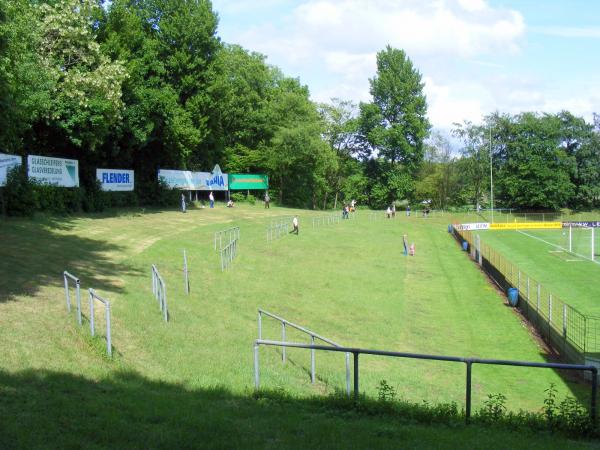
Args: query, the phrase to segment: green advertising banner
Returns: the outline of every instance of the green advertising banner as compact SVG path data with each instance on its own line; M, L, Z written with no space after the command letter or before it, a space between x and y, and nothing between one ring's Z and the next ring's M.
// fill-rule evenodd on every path
M263 174L229 174L229 190L264 190L268 189L268 176Z

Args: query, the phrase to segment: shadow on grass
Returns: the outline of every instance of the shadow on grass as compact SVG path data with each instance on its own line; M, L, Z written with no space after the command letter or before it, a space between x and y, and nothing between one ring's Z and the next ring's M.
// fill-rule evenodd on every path
M57 231L69 231L73 226L74 217L44 217L39 220L18 220L8 219L0 220L0 233L2 240L0 262L0 302L12 301L18 295L35 295L43 285L63 286L62 273L65 269L81 279L82 289L92 288L108 292L119 292L124 288L115 281L122 277L141 273L136 269L113 261L106 255L124 250L122 246L81 236L60 234Z
M558 436L458 424L419 424L394 417L353 408L349 401L338 399L297 399L273 392L260 395L238 395L220 387L192 390L180 385L148 380L134 372L116 372L110 378L98 381L71 374L41 370L31 370L18 373L0 372L0 414L2 418L0 448L297 448L530 448L534 447L563 448L568 441ZM570 448L578 447L577 443L570 441Z

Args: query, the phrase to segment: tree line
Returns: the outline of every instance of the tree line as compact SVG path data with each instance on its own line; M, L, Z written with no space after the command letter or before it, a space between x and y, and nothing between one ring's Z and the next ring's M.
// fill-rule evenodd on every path
M209 0L52 0L0 0L0 151L22 155L33 154L79 159L81 185L87 196L96 196L95 169L99 167L135 169L137 193L126 201L153 204L165 200L155 177L159 168L207 171L218 163L225 173L268 173L272 197L284 205L313 208L332 208L351 200L380 209L395 201L409 203L431 200L433 207L485 203L490 151L489 131L497 199L508 205L524 207L596 206L598 199L598 127L568 113L550 114L489 115L480 126L467 122L455 125L454 136L462 142L459 155L439 133L431 132L421 75L405 52L388 46L377 54L377 70L370 82L371 101L358 104L338 98L324 105L311 101L308 87L266 62L265 56L222 41L217 34L219 19Z

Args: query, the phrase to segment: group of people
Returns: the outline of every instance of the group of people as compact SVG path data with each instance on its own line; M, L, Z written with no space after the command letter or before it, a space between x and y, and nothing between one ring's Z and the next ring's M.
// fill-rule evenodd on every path
M342 212L342 219L349 219L349 213L351 212L355 212L356 202L357 201L353 199L350 203L351 204L344 204L344 206Z
M391 218L395 218L396 212L396 208L395 204L393 204L387 208L386 213L388 219Z

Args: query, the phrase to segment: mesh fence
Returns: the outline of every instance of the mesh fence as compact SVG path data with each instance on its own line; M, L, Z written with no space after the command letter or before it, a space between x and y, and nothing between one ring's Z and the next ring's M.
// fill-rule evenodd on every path
M600 318L583 314L563 301L560 297L556 296L541 283L524 272L493 248L475 237L472 231L460 231L453 227L453 234L460 243L467 242L470 255L475 261L480 262L483 269L494 282L505 292L511 287L518 289L518 307L523 315L545 341L549 345L569 362L578 363L584 363L587 356L595 358L600 356Z

